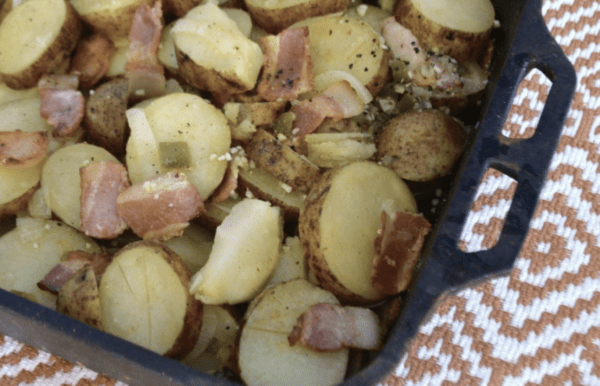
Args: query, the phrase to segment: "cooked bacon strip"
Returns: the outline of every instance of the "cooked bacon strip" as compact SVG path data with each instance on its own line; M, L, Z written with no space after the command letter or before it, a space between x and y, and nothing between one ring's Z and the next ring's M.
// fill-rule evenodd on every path
M37 285L41 290L47 291L55 295L57 295L63 284L77 272L80 268L89 263L83 260L73 260L71 261L65 261L58 264L53 268L48 273Z
M49 140L48 135L44 132L24 132L19 129L14 131L6 131L0 132L0 165L9 168L27 168L35 165L45 158L49 145Z
M83 118L85 107L85 100L82 94L77 89L79 84L77 75L46 75L40 79L38 84L39 92L41 96L40 114L42 118L46 119L50 125L54 127L53 136L58 137L63 137L68 136L77 130Z
M135 98L144 99L162 95L165 93L166 81L164 75L164 69L157 59L157 54L160 43L162 27L162 13L161 2L157 1L151 9L146 3L137 8L129 35L130 44L128 60L125 67L127 77L129 81L129 88L130 96Z
M271 35L263 37L259 40L265 56L262 78L257 87L258 94L268 101L275 101L280 100L289 101L297 99L299 94L310 91L314 88L313 63L310 53L308 26L286 29L275 36Z
M293 123L293 135L297 137L301 137L309 134L315 131L327 117L333 118L335 120L339 120L343 119L344 115L343 107L334 99L324 94L318 94L310 101L304 100L292 107L290 111L295 114L295 119Z
M87 38L83 39L79 43L75 54L71 62L71 72L79 75L79 82L82 87L87 88L93 87L106 73L110 65L110 60L113 53L116 52L116 48L112 41L100 34L95 34Z
M121 234L127 227L127 223L118 215L116 205L117 195L130 186L125 166L117 162L109 161L98 161L80 168L81 184L81 229L87 236L103 239L112 239Z
M396 21L393 16L385 20L382 25L382 34L395 59L401 59L408 63L406 65L415 67L425 63L427 59L426 51L421 46L417 39L410 30L406 28Z
M405 212L395 212L391 214L383 211L381 215L381 227L375 240L375 254L370 279L371 285L383 293L389 295L394 295L406 289L410 281L414 267L418 260L424 240L432 225L422 216Z
M357 307L344 307L336 304L320 303L312 306L299 317L296 324L288 337L288 342L292 346L299 342L304 346L319 352L327 352L336 351L345 347L349 347L370 350L379 350L382 343L382 337L379 319L375 313L369 309Z
M184 229L189 225L188 221L204 212L204 206L197 188L187 180L184 174L174 171L150 179L132 186L122 192L117 198L117 210L119 214L127 223L136 234L146 240L167 240L181 235Z

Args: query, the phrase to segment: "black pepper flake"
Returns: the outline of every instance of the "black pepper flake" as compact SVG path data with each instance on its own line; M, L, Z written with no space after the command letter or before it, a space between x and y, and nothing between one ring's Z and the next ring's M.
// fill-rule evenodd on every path
M356 55L357 58L361 58L362 57L362 53L361 55L360 53Z
M408 66L409 64L410 66L410 61L404 61L404 64Z
M366 72L368 72L368 67L365 67L364 70Z
M446 35L446 39L452 41L454 40L454 34L455 33L451 32Z
M332 35L332 30L329 30L329 35Z
M353 64L351 64L353 63L349 64L349 69L352 69L353 68Z
M416 42L415 41L411 41L411 45L415 46L416 44Z
M417 55L420 51L418 47L415 47L414 50L416 54L417 52Z

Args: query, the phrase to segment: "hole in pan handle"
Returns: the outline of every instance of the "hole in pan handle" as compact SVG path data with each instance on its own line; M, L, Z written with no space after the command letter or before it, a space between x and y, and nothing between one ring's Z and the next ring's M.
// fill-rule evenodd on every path
M393 370L410 341L444 295L484 279L509 272L512 267L524 241L553 155L558 143L576 87L576 75L573 67L548 30L541 13L541 0L530 0L526 4L510 51L476 139L468 156L461 165L460 179L454 188L452 198L432 235L435 239L423 252L423 258L402 308L401 315L384 348L377 359L362 373L360 377L381 376ZM479 183L490 166L516 180L518 184L499 239L496 245L488 250L469 253L461 251L458 246L461 231L467 217ZM510 140L500 134L519 84L533 67L539 70L553 83L534 135L524 140ZM343 385L351 385L360 379L353 377Z

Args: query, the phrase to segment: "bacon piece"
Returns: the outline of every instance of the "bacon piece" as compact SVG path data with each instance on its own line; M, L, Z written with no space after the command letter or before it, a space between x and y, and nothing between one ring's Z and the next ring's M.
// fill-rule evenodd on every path
M432 225L422 216L405 212L395 212L390 214L384 210L381 215L381 227L375 240L375 252L370 279L371 285L383 293L389 295L394 295L406 289L410 281L414 267L418 260L424 240Z
M271 35L260 38L260 43L265 54L265 60L262 77L257 88L258 94L268 101L275 101L280 100L289 101L297 99L299 94L310 91L314 88L313 63L310 53L308 26L286 29L276 36Z
M85 100L82 94L77 90L79 84L77 75L46 75L40 79L38 84L39 92L41 96L40 114L54 129L52 133L54 137L64 137L74 133L79 126L84 116L85 104Z
M161 2L157 1L151 9L146 3L137 8L129 35L130 44L128 61L125 66L126 76L129 81L129 95L140 99L144 99L162 95L165 93L166 81L164 75L164 68L159 62L157 56L160 43L162 27L162 13Z
M177 171L173 171L150 179L132 186L122 192L117 198L117 210L119 214L127 223L136 234L146 240L159 240L164 241L181 235L184 229L189 225L188 221L204 212L204 206L197 188L187 180L185 175Z
M299 317L296 324L288 337L288 342L292 346L299 342L304 346L319 352L328 352L340 350L345 347L349 347L370 350L379 350L382 343L382 335L378 317L374 312L366 308L354 307L344 307L339 305L326 303L319 303L312 306Z
M27 168L35 165L45 158L49 145L49 140L48 135L44 132L24 132L19 129L14 131L6 131L0 132L0 165L9 168Z
M117 162L109 161L98 161L80 168L81 184L81 229L87 236L103 239L111 239L117 237L127 228L127 223L117 214L117 195L130 186L125 166Z
M342 106L333 98L323 94L318 94L310 101L305 100L293 106L290 111L295 114L295 119L293 123L293 135L299 137L307 135L315 131L327 117L333 118L335 120L341 120L344 116L344 112Z
M94 271L97 280L99 281L101 276L105 271L108 266L111 262L113 257L112 254L104 252L98 253L90 253L82 251L77 250L68 252L66 256L66 261L81 261L91 265Z
M110 65L111 56L116 52L116 48L112 41L100 34L95 34L87 38L82 39L79 43L75 54L71 62L71 73L78 74L80 85L85 88L92 88L106 73Z
M65 261L58 264L48 272L48 274L36 285L42 290L47 291L55 295L57 295L62 285L80 269L84 266L89 263L83 260L74 260L72 261Z

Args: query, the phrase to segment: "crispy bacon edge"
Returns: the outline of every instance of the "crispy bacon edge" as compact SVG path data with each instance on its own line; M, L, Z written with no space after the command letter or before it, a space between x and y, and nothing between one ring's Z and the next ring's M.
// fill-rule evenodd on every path
M419 258L424 241L431 228L431 224L423 216L405 212L398 212L390 213L383 211L381 215L381 227L375 240L374 245L375 252L370 279L372 286L387 295L394 295L406 289L411 279L413 270Z

